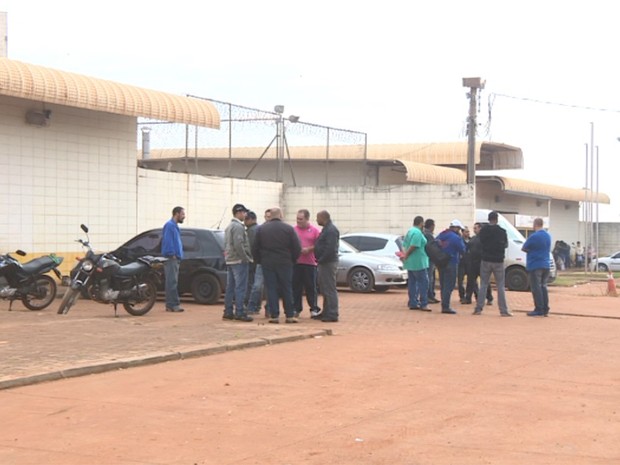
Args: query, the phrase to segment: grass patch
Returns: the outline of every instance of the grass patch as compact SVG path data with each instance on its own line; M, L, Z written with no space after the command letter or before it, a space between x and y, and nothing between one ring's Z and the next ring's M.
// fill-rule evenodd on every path
M592 272L586 273L583 271L577 271L569 270L567 271L559 271L555 281L549 285L551 286L570 287L577 285L592 282L606 282L608 278L607 273L599 272ZM620 273L614 273L614 278L620 277Z

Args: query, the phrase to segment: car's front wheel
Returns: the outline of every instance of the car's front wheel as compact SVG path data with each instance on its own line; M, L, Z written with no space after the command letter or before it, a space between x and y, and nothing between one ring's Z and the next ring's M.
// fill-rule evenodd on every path
M598 271L603 272L608 272L609 270L607 265L603 263L599 263L598 266Z
M192 296L197 303L204 304L214 304L218 302L221 294L221 288L218 279L214 276L210 274L202 274L195 277L192 282L191 288Z
M365 268L355 268L350 272L348 282L349 286L353 291L366 293L371 292L374 286L374 277L371 271Z

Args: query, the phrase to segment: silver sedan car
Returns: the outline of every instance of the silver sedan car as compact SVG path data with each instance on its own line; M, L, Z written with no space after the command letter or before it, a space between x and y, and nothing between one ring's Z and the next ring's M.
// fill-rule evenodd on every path
M345 241L341 240L339 248L339 262L337 270L337 285L347 287L356 292L371 292L373 289L378 292L385 292L392 286L407 284L407 271L403 269L403 266L390 258L360 252Z

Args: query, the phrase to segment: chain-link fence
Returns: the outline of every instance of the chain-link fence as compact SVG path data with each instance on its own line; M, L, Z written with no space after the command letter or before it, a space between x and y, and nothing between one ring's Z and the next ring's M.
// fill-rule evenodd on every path
M144 159L176 159L180 158L204 160L254 160L255 168L263 160L277 160L276 180L282 180L282 168L288 161L303 160L323 160L338 159L365 160L367 155L367 137L366 133L300 121L299 117L293 115L285 116L283 106L276 106L273 111L266 111L211 99L204 98L214 105L220 114L221 121L220 130L182 124L140 119L138 123L138 149ZM241 177L252 178L252 169ZM229 172L230 177L240 174ZM195 96L187 96L191 98L202 98Z

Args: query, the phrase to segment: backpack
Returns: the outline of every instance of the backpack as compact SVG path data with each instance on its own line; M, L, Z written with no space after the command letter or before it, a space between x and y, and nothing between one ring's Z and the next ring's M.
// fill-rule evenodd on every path
M438 268L444 268L449 262L451 258L449 254L442 249L438 241L432 240L433 241L428 241L425 247L425 250L429 258L434 265Z

